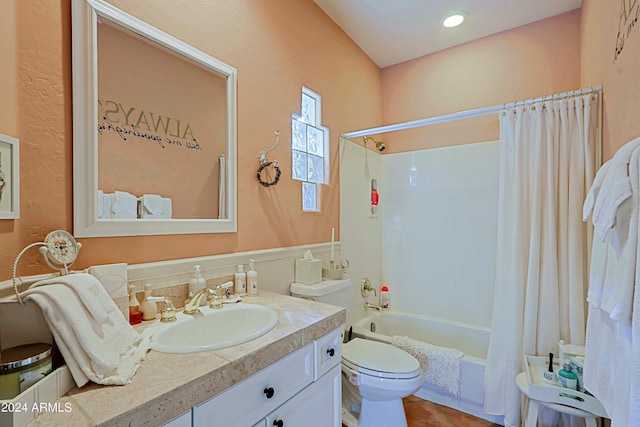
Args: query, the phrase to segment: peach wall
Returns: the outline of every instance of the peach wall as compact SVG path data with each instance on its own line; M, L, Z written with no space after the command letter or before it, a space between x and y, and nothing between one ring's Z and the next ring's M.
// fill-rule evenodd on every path
M575 10L563 14L448 49L420 58L383 69L383 124L392 124L505 103L580 88L580 10ZM381 136L388 148L385 154L418 149L457 145L467 143L496 140L499 133L497 116L489 116L391 133Z
M16 136L16 111L15 107L16 103L16 51L15 17L17 0L5 0L0 9L0 56L3 60L0 69L0 94L2 94L2 99L0 102L0 133L11 136Z
M83 248L74 268L83 268L94 264L125 261L135 263L325 242L329 240L332 226L339 232L338 137L342 132L378 125L381 120L381 86L379 68L310 0L219 0L215 2L191 2L188 7L171 0L125 0L112 2L143 16L153 16L153 25L238 68L238 232L230 234L190 235L81 239ZM21 145L21 219L13 221L0 221L0 280L10 278L13 260L19 251L29 243L42 240L51 229L72 229L72 146L70 0L16 0L15 38L17 46L16 68L18 72L17 99L10 113L17 115L17 135ZM331 131L331 170L329 186L322 186L321 213L301 213L301 183L290 178L290 114L299 110L301 91L303 84L323 96L323 122ZM258 152L272 145L274 129L280 129L282 144L268 156L282 164L283 176L278 186L266 189L258 185L255 176ZM42 263L36 250L31 250L20 262L19 275L50 271ZM2 123L0 133L12 133Z
M640 0L583 0L581 41L582 51L582 86L589 86L599 84L603 85L603 160L610 159L615 151L630 140L640 136L640 21ZM622 48L617 55L616 50Z

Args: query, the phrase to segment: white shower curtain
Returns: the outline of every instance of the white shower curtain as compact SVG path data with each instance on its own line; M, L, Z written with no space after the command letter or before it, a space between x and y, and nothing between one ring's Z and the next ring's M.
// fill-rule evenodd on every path
M539 355L558 354L557 345L560 338L568 343L584 345L585 333L585 304L588 270L587 226L582 220L582 205L593 178L597 119L597 94L589 94L561 100L540 102L500 112L500 167L496 275L491 337L485 374L485 413L505 416L505 426L520 426L521 395L515 383L515 376L523 370L523 354Z

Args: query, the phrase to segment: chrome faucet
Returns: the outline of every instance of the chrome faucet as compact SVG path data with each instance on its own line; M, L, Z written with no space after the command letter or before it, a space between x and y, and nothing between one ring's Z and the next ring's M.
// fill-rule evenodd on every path
M197 292L194 296L187 300L183 312L184 314L193 315L200 313L200 308L199 308L203 298L209 298L209 308L214 309L219 309L223 307L222 300L220 293L221 290L230 288L234 283L230 281L216 287L215 289L208 288L204 288Z
M378 311L382 310L381 309L381 307L370 303L369 302L365 302L364 306L365 310L368 309L374 309Z

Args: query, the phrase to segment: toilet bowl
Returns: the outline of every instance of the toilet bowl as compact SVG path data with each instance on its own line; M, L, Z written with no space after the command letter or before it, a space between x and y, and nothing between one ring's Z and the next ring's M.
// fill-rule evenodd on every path
M343 376L343 423L349 427L407 427L402 399L416 392L423 383L419 363L414 357L402 350L385 343L356 338L342 345L342 358L341 365Z
M407 427L406 418L401 398L409 396L418 390L423 383L419 362L408 353L389 344L359 338L355 338L342 345L341 367L342 371L342 423L349 427ZM290 289L291 295L314 300L324 303L348 307L350 293L351 279L342 280L324 280L320 283L312 285L292 283Z

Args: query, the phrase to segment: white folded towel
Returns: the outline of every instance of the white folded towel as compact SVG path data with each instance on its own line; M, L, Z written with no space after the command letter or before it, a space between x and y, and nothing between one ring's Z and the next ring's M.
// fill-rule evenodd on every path
M460 363L464 354L461 350L436 346L404 336L393 336L391 340L392 345L407 351L419 361L423 376L425 382L432 384L447 391L457 397L459 393L460 371Z
M48 284L38 282L22 294L23 299L32 299L41 309L59 348L78 386L82 386L90 380L100 384L122 385L129 382L144 358L149 348L149 340L137 333L128 322L97 279L90 274L78 273L57 278L53 280L47 280ZM95 320L103 316L103 309L107 316L103 321ZM82 283L87 287L86 291L81 289Z
M172 199L163 197L162 200L163 208L163 212L162 217L168 219L172 218Z
M113 213L112 213L114 201L114 193L105 193L101 190L98 190L98 213L97 211L98 218L109 218L113 217Z
M104 193L102 190L98 190L97 199L97 214L98 218L104 218Z
M161 219L167 219L172 217L172 204L170 198L161 197L160 195L150 194L145 194L141 196L141 204L142 206L141 217L148 219L154 218Z
M160 195L152 194L143 194L141 197L141 203L142 207L141 216L143 218L156 218L161 217L164 209L163 206L162 198Z
M133 195L127 192L119 191L115 191L114 196L114 202L112 208L113 218L137 218L137 198Z

